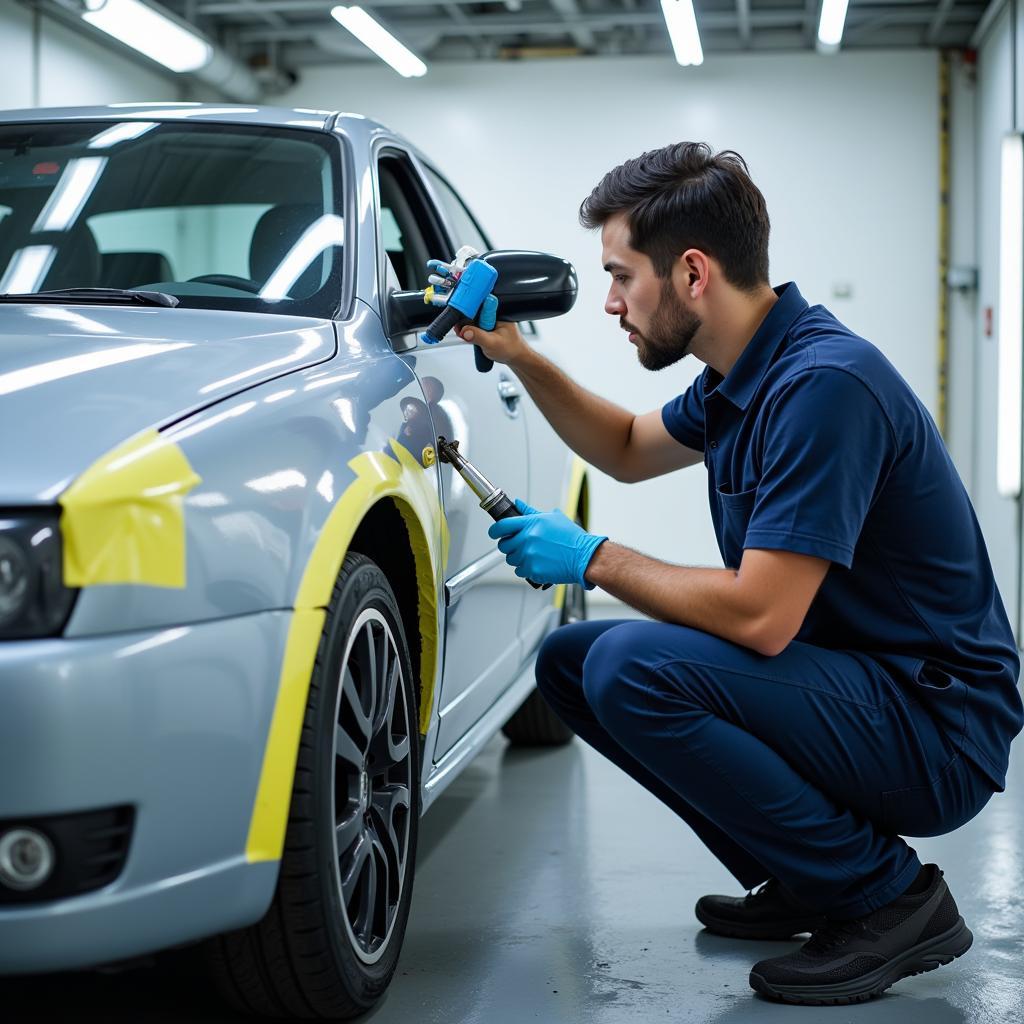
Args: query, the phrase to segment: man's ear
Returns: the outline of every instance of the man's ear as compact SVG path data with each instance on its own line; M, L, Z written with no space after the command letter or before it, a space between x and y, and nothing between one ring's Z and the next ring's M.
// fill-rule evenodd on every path
M695 300L702 296L709 282L710 262L708 256L699 249L692 248L687 250L680 256L678 265L682 272L682 283L690 299Z

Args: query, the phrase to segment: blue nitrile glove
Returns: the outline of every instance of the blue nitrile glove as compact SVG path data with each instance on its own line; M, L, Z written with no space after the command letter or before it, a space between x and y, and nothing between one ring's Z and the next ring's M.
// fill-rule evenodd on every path
M523 515L501 519L490 526L488 532L490 537L499 540L498 547L506 556L506 561L516 568L516 575L540 583L567 583L581 585L588 591L595 587L586 580L584 575L595 550L608 537L590 534L572 521L562 511L540 512L517 498L514 505Z

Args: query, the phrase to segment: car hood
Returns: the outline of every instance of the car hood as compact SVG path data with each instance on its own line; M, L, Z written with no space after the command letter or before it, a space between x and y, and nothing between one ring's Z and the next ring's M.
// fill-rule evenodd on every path
M95 460L140 431L161 426L257 384L331 358L336 348L334 325L330 320L218 311L140 307L117 308L86 305L0 304L0 505L50 503Z

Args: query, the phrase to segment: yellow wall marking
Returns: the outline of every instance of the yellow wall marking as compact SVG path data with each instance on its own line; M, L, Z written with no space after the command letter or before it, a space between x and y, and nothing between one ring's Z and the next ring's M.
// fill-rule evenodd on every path
M178 446L151 429L126 442L94 463L60 496L64 583L71 588L104 584L141 584L182 589L186 582L185 534L183 497L201 481Z
M381 451L363 452L347 463L356 476L337 501L323 527L303 575L295 601L295 611L289 633L246 849L248 862L278 860L282 854L298 747L313 666L325 615L341 565L357 527L373 505L384 497L394 500L406 523L414 556L419 596L419 628L421 637L420 732L425 735L430 720L438 663L438 619L437 598L449 548L449 533L433 474L429 474L401 444L392 439L390 445L398 460Z

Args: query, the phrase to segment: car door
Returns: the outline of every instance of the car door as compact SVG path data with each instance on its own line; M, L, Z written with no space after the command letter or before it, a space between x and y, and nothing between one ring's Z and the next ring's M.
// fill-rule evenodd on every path
M528 490L514 495L545 511L561 507L566 497L563 491L571 470L572 455L531 398L512 373L499 364L492 370L522 393L515 400L525 425L528 462ZM457 247L468 243L483 252L494 247L455 188L434 168L424 163L426 177L447 219L453 244ZM526 587L524 594L519 630L524 657L532 652L557 615L551 591ZM521 332L529 344L536 345L542 340L536 323L520 323Z
M443 465L441 473L443 503L451 539L445 572L447 600L443 681L440 696L440 722L434 758L438 761L473 725L514 678L522 660L518 628L526 584L516 576L486 532L491 521L472 492L451 466ZM413 366L423 390L424 402L407 401L398 439L413 447L435 442L438 434L460 442L460 449L493 483L515 496L525 494L528 480L524 422L517 404L503 398L500 383L511 376L497 367L486 375L476 370L473 349L453 333L435 347L420 343L404 357ZM379 150L376 162L379 233L391 286L406 290L426 288L429 258L452 259L453 244L413 156L396 143ZM400 349L413 339L402 339L395 345Z

